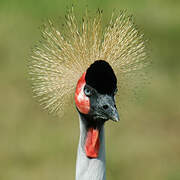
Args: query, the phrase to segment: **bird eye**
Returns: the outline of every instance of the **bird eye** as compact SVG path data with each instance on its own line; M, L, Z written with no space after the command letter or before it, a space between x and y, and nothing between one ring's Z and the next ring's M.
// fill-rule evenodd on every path
M91 96L91 90L87 88L84 88L84 92L86 96Z

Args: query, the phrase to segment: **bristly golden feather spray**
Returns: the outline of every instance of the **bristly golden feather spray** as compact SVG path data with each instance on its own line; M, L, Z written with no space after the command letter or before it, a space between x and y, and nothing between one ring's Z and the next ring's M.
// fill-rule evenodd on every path
M73 106L72 99L75 89L77 81L90 65L96 60L105 60L111 65L118 77L118 94L119 102L122 105L125 98L124 95L128 96L128 93L122 93L128 91L134 91L138 83L144 81L146 81L145 73L143 73L144 67L151 63L150 62L148 54L147 43L142 32L137 29L134 23L133 17L129 15L126 11L113 11L112 16L105 27L102 22L103 18L103 12L98 10L94 17L89 17L88 10L80 21L76 18L73 7L66 16L64 25L59 29L55 27L50 20L44 27L42 31L42 40L33 50L32 57L29 61L28 65L34 94L39 100L40 104L51 113L54 113L62 116L66 104ZM141 81L137 81L139 77Z

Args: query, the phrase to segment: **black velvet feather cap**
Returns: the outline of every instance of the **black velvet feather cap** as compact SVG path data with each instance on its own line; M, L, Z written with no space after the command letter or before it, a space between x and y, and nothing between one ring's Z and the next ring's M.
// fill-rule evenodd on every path
M114 72L112 68L109 64L109 63L103 60L98 60L91 64L89 68L87 69L85 78L87 85L88 85L97 90L99 93L104 94L108 94L110 95L114 93L117 88L117 79Z

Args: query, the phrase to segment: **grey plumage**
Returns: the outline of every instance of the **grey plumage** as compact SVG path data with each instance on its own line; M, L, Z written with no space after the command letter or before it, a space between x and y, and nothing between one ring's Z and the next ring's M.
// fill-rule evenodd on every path
M76 180L105 180L106 178L105 156L105 144L104 129L104 125L102 128L100 136L100 142L101 142L100 146L100 150L98 158L90 159L86 156L84 149L84 142L86 134L86 131L85 126L83 122L84 121L83 117L79 115L80 127L80 135L78 149L77 153L76 170Z

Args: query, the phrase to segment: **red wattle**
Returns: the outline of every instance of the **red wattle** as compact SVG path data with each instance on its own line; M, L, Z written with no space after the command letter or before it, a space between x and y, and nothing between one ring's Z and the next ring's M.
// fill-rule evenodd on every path
M89 128L87 132L87 134L85 144L85 148L86 156L92 158L97 158L99 153L100 145L99 130L97 129Z

